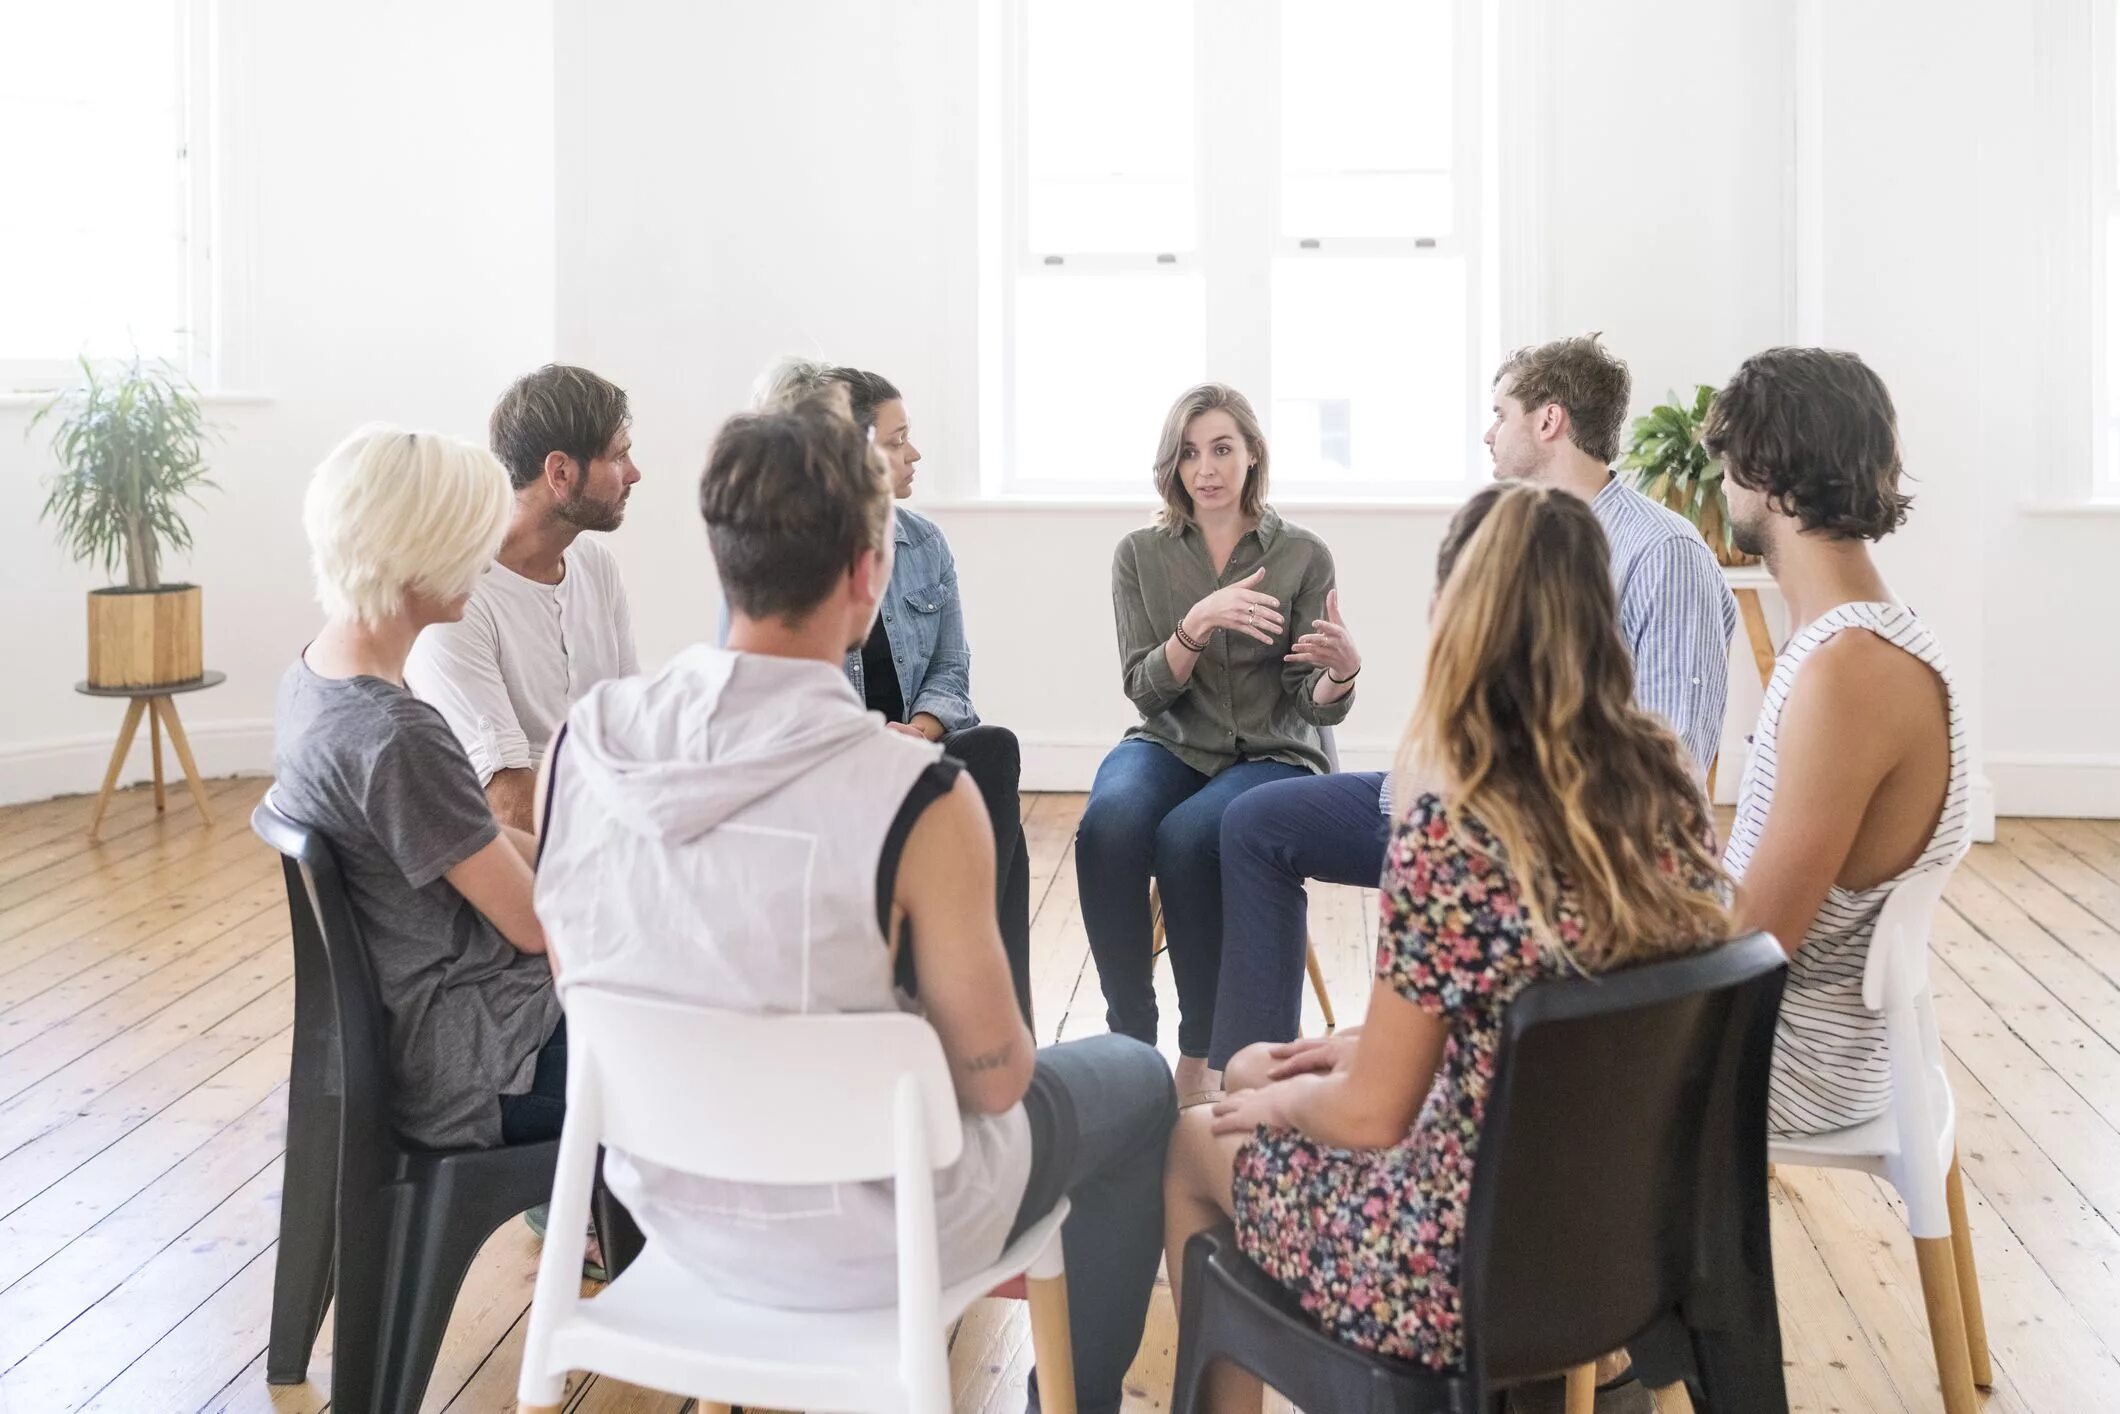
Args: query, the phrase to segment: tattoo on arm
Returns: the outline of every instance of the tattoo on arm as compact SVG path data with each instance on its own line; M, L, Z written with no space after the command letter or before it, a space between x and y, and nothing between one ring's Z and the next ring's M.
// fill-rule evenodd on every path
M964 1067L967 1071L975 1073L1004 1067L1012 1058L1015 1043L1011 1042L997 1049L968 1058L964 1063Z

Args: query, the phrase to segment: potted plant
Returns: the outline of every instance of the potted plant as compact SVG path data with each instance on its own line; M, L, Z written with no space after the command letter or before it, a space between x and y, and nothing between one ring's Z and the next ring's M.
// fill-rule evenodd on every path
M200 590L192 584L162 584L160 573L164 549L188 550L193 541L177 504L211 485L201 452L207 429L190 383L166 365L149 365L135 355L131 362L102 368L83 358L81 379L38 409L29 428L54 420L51 448L59 463L40 517L56 524L62 544L76 559L113 573L123 564L126 583L90 591L88 601L88 683L95 688L159 687L197 680L203 675Z
M1619 462L1620 470L1631 473L1640 492L1688 518L1698 529L1721 565L1734 567L1756 564L1758 558L1738 552L1731 535L1721 462L1710 456L1701 441L1701 429L1716 392L1712 387L1698 384L1690 403L1680 401L1676 394L1633 423L1626 453Z

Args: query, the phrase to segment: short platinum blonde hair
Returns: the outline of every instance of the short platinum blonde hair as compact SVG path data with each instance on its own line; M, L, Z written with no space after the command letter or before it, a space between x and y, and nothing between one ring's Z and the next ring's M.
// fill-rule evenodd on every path
M777 360L760 373L753 386L752 410L761 413L789 412L805 402L824 400L852 421L853 414L848 388L835 367L821 361L794 356L786 356Z
M329 617L374 625L400 613L408 590L446 601L468 592L498 551L514 504L508 474L493 453L454 437L371 424L355 432L330 453L313 473L305 496L303 514L319 603Z

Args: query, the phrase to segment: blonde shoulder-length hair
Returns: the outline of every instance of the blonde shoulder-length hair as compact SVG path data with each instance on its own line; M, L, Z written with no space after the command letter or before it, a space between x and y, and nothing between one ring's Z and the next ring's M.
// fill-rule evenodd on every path
M1586 502L1563 491L1517 482L1485 487L1458 512L1444 538L1424 686L1401 749L1397 783L1422 782L1442 797L1459 841L1479 847L1464 827L1474 821L1491 837L1514 877L1542 946L1578 969L1594 972L1695 949L1725 937L1730 923L1716 888L1723 878L1710 846L1711 816L1683 748L1668 727L1635 705L1633 662L1620 633L1604 532ZM1564 906L1580 920L1580 938L1564 939L1560 916ZM1402 814L1413 806L1416 793L1402 788L1393 796Z
M1179 470L1185 432L1194 419L1212 410L1228 412L1246 442L1249 466L1239 503L1245 517L1256 520L1265 510L1269 467L1268 447L1258 418L1246 396L1225 384L1204 383L1189 389L1175 401L1166 417L1159 440L1154 467L1154 483L1163 503L1157 514L1156 527L1175 536L1192 524L1194 507Z

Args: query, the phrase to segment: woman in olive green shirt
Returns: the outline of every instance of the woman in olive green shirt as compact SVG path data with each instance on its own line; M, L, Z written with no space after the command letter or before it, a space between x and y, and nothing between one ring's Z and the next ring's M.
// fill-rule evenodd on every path
M1345 719L1361 657L1338 615L1333 558L1320 538L1283 520L1265 501L1269 454L1256 417L1243 395L1223 385L1206 383L1182 395L1166 419L1154 467L1163 505L1155 525L1129 534L1114 555L1113 593L1124 685L1142 720L1102 762L1079 828L1076 855L1082 912L1107 1002L1109 1030L1155 1044L1157 1028L1148 886L1152 872L1159 888L1180 1005L1180 1096L1212 1086L1206 1067L1222 941L1220 822L1229 803L1251 787L1328 769L1318 729Z

